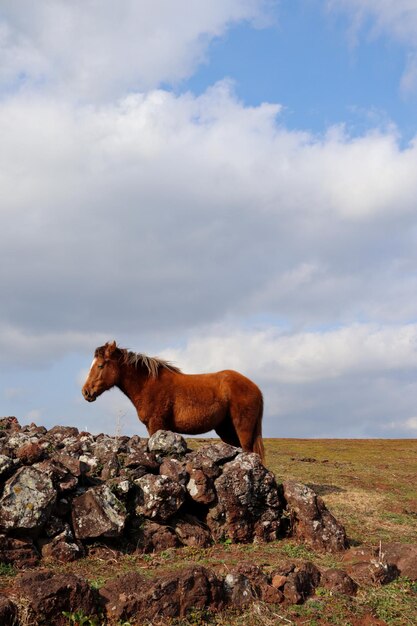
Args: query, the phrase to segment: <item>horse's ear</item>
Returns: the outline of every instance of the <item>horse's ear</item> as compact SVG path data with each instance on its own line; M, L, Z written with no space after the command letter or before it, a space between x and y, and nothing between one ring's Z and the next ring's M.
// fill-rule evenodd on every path
M114 342L107 342L105 345L105 356L108 358L110 358L115 351L117 347L116 345L116 341L112 341Z

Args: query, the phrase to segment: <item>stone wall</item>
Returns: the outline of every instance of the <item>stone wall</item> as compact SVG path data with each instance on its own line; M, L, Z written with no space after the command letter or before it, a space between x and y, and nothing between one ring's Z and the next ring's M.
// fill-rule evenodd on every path
M184 545L205 547L214 542L268 542L292 535L322 550L336 551L346 548L346 536L343 527L326 508L322 500L308 487L290 481L278 484L274 475L263 466L258 456L223 443L214 443L193 451L189 450L185 441L180 435L161 430L149 439L134 437L112 437L102 434L95 436L72 427L57 426L49 430L35 425L21 427L15 418L3 418L0 423L0 559L20 567L46 557L68 562L84 556L96 541L105 542L124 551L149 552Z

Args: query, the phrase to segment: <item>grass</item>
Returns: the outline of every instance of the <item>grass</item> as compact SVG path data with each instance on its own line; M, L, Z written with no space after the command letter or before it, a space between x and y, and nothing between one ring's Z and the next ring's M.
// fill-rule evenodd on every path
M377 546L380 540L414 543L417 536L417 493L415 477L417 473L417 440L326 440L266 439L267 467L276 474L278 481L292 479L308 484L320 494L331 511L345 526L349 537L354 543ZM320 587L315 596L302 605L284 606L271 606L258 602L244 612L212 613L205 611L191 613L185 618L173 620L170 626L272 626L289 624L357 626L362 619L364 625L383 624L398 626L417 624L417 585L405 579L399 579L387 585L361 588L355 598L340 596ZM299 562L309 560L322 568L345 567L339 555L317 553L309 547L289 540L266 544L234 545L225 542L203 549L192 547L167 550L158 554L109 555L101 558L87 558L65 565L54 563L46 565L55 571L76 573L86 577L94 588L100 588L109 579L120 573L134 570L147 578L159 577L163 573L197 563L210 568L223 575L240 562L245 561L259 565L266 571L271 571L285 561ZM0 591L12 587L15 573L13 569L0 563ZM189 443L194 449L214 440L191 439ZM75 614L67 619L80 617ZM136 626L133 620L128 626Z

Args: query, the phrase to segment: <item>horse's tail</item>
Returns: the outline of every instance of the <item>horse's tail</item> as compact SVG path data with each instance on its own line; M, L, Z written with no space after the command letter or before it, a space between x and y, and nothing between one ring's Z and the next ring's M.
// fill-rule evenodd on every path
M259 455L263 464L265 459L265 451L262 436L262 427L263 407L264 406L262 392L260 395L260 403L257 417L254 431L253 440L253 451Z

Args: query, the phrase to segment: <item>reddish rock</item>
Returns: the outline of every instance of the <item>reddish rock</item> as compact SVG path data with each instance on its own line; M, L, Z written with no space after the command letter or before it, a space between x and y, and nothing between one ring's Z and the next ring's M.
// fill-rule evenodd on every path
M83 494L74 499L72 505L72 520L75 535L77 539L88 539L102 537L117 537L121 535L125 524L126 516L126 511L124 506L106 485L103 485L89 489Z
M165 525L156 523L146 519L144 522L139 522L139 528L135 530L135 524L132 523L131 536L138 551L148 553L164 551L170 548L175 548L180 546L180 542L176 534L172 528Z
M254 597L268 603L277 604L283 601L284 597L282 592L278 590L278 588L273 585L271 580L261 569L261 568L251 563L241 563L230 571L233 574L240 574L247 578L250 582Z
M119 476L120 468L118 457L117 453L113 453L107 457L103 464L103 467L100 473L100 478L105 481L115 478Z
M321 574L321 585L330 590L337 593L350 596L356 595L358 588L357 583L344 571L340 569L329 569Z
M15 538L0 534L0 561L6 563L13 565L16 569L24 569L36 566L39 560L39 555L33 543L32 539Z
M52 438L58 441L61 441L68 438L72 437L76 437L80 434L78 428L75 427L63 426L58 425L53 427L47 431L48 438Z
M222 609L224 605L221 583L211 571L203 567L190 567L178 572L162 576L157 580L149 581L132 572L110 581L99 590L108 618L114 621L132 620L136 623L154 623L164 618L184 617L188 611L207 608L212 609Z
M334 552L346 549L347 545L346 533L344 528L327 509L321 497L317 496L314 491L305 485L297 483L294 481L287 481L283 483L284 495L290 516L292 533L296 538L309 543L318 549Z
M229 572L226 576L223 583L224 594L226 602L228 605L239 608L244 608L253 603L257 596L248 578L241 573L233 572Z
M291 604L302 604L309 596L313 594L317 586L319 585L321 576L317 567L312 562L307 562L288 574L286 582L284 586L284 596L286 601Z
M146 450L140 448L135 450L134 450L125 458L124 463L124 467L129 468L133 468L140 467L147 471L144 473L155 472L159 472L159 464L156 459L154 454Z
M5 430L11 432L16 432L21 430L21 427L16 417L14 416L8 416L10 417L6 417L0 418L0 430Z
M186 468L186 461L173 458L165 458L162 462L159 469L159 473L172 479L180 484L185 487L189 479L189 474Z
M189 476L189 480L186 485L186 488L189 496L196 502L203 504L210 504L216 500L216 493L214 489L213 481L209 478L206 475L201 469L191 469Z
M417 565L416 550L416 544L386 543L377 548L364 547L352 548L346 552L343 558L347 571L356 581L363 585L372 583L387 584L399 576L406 576L412 580L416 580L416 569Z
M44 449L40 445L36 443L28 443L19 447L16 452L16 456L23 464L27 465L31 465L39 461L44 457L45 453Z
M85 551L81 543L76 542L68 526L61 533L49 540L40 541L42 557L53 561L57 561L65 563L74 561L84 556L85 555Z
M79 458L70 455L64 452L59 453L55 453L52 458L52 460L57 462L61 466L62 466L73 476L79 478L84 472L85 466L80 462Z
M408 577L410 580L417 581L417 543L412 544L408 544L397 542L388 543L384 542L381 545L381 549L378 548L375 552L378 556L381 552L382 558L387 565L396 568L401 576Z
M283 588L285 584L287 581L287 576L282 575L278 574L276 574L272 577L271 584L274 588L279 589Z
M175 521L175 532L181 543L187 546L193 546L202 548L207 547L212 543L211 535L208 529L197 517L189 515L185 515L182 517Z
M78 484L78 478L69 471L66 466L62 464L58 461L53 459L47 459L39 463L37 463L35 467L43 474L50 478L56 490L61 493L62 492L74 489Z
M27 572L21 575L16 582L16 593L21 603L23 599L29 610L30 616L35 623L43 623L58 626L67 626L68 618L64 616L62 612L71 612L82 611L87 616L93 616L97 614L97 603L96 596L85 579L70 573L56 574L47 570L42 570L35 572Z
M188 471L195 469L202 470L208 478L217 478L221 473L221 466L235 458L241 451L240 449L222 442L204 447L187 455L187 467Z

